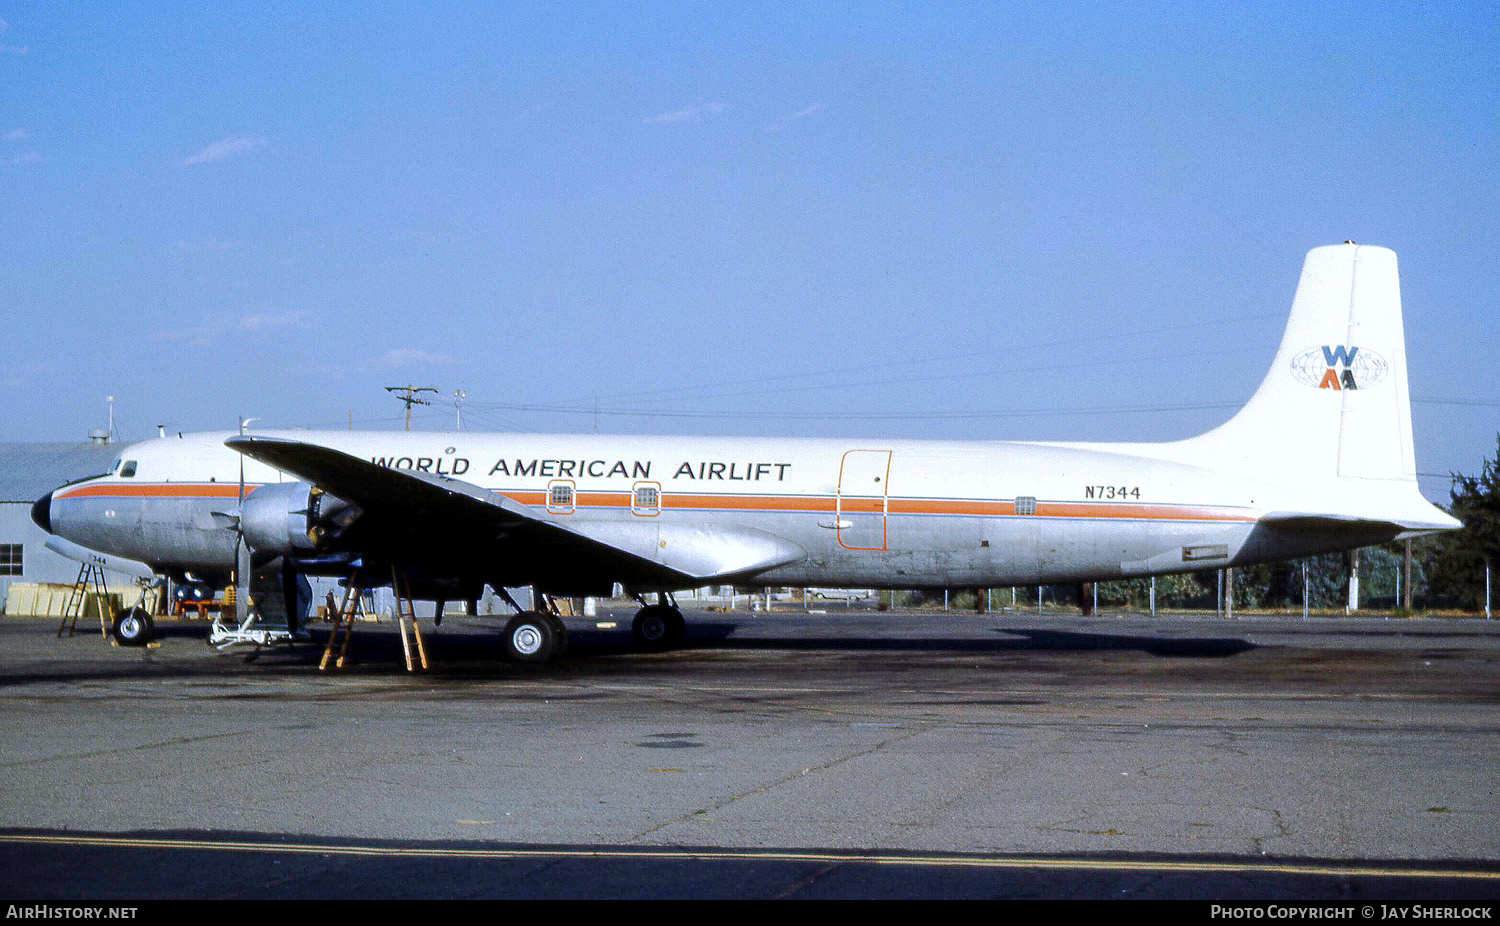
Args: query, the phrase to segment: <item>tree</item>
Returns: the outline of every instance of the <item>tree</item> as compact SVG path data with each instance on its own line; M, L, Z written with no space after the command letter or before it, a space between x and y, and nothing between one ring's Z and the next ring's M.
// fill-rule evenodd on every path
M1449 512L1464 523L1462 529L1443 534L1437 544L1431 583L1436 592L1456 598L1461 605L1472 610L1483 608L1485 592L1485 565L1500 566L1500 435L1497 435L1497 452L1495 458L1485 460L1480 476L1474 477L1454 473Z

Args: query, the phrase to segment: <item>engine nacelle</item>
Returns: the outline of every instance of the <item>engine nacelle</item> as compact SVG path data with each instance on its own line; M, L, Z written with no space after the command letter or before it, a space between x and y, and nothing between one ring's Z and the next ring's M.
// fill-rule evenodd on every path
M240 526L251 549L261 553L292 554L309 553L321 549L325 540L339 531L337 516L351 506L342 500L325 494L321 489L307 482L262 485L246 498L241 509Z

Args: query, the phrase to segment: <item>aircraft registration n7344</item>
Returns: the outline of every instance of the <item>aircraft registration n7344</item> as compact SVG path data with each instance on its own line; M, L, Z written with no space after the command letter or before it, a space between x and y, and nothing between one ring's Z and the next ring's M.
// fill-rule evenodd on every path
M634 629L641 643L666 644L682 633L682 618L666 593L711 584L901 588L974 587L1107 580L1239 565L1341 550L1460 526L1422 497L1417 487L1396 254L1387 249L1346 243L1308 253L1280 348L1258 390L1230 421L1196 438L1158 443L867 440L323 431L184 434L127 446L109 474L60 487L36 503L33 517L45 529L83 547L169 576L218 582L279 561L284 574L355 575L356 585L386 584L394 566L409 577L414 597L472 601L484 588L530 586L546 595L605 595L615 585L660 598L637 613ZM561 622L546 612L524 611L506 625L506 646L515 659L554 658L566 637Z

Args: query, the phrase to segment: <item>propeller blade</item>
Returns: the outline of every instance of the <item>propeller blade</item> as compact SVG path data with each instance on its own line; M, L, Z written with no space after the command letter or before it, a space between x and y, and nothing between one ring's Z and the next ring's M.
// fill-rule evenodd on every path
M298 580L299 576L294 566L290 556L283 556L281 574L283 598L285 604L287 625L289 631L295 634L299 628L301 613L300 589Z
M243 510L246 495L245 489L244 457L241 453L239 462L238 507L234 525L237 534L236 543L236 626L244 626L248 614L251 574L251 552L244 533L241 514ZM240 434L244 433L247 420L242 417L240 421Z
M243 625L248 614L251 573L251 551L242 534L237 538L236 549L236 620L238 625Z

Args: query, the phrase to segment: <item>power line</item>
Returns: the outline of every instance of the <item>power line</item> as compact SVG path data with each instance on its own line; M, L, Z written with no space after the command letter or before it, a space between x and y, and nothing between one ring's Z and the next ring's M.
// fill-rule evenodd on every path
M435 394L439 391L434 387L416 387L410 384L403 386L385 386L386 391L396 394L398 399L406 404L405 430L410 431L411 411L413 405L431 405L430 401L418 397L417 393L430 392Z
M1068 416L1098 414L1127 414L1240 408L1242 403L1206 403L1200 404L1041 409L935 413L931 412L793 412L782 410L761 412L705 411L661 411L532 404L509 404L492 406L517 411L560 414L599 415L622 417L651 418L758 420L764 419L785 420L948 420Z
M879 363L878 368L887 370L913 367L934 363L949 363L991 356L1015 355L1022 350L1029 354L1052 348L1161 336L1162 334L1271 318L1284 318L1284 312L1270 312L1214 319L1178 325L1028 343L1020 342L1003 347L923 358ZM699 393L721 388L841 375L869 371L873 366L869 363L859 363L841 367L727 381L705 388L700 385L669 387L621 392L609 397L616 400L639 398L645 400L686 393ZM842 388L860 383L835 383L792 387L788 389L737 393L730 395L752 395L780 391L803 391L824 388ZM981 373L941 374L937 378L986 375ZM1133 358L1127 361L1111 362L1143 362L1153 358ZM887 382L920 381L926 377L909 380L891 380ZM1054 370L1056 365L1050 365L1039 369ZM1207 356L1211 354L1195 352L1195 356ZM1031 370L1009 370L1005 372L1027 372Z
M1461 399L1416 398L1411 398L1412 403L1452 406L1493 407L1500 407L1500 401L1471 400Z
M998 380L1014 375L1040 372L1057 373L1058 364L1047 364L1030 367L1013 367L999 371L988 370L951 373L939 373L909 377L853 380L835 383L822 383L729 393L707 396L714 399L725 399L855 388L863 389L986 377ZM1136 356L1105 359L1088 362L1074 362L1067 365L1069 370L1114 366L1155 363L1180 359L1180 354L1146 357ZM470 403L490 408L540 410L547 406L497 403ZM1239 353L1236 349L1198 352L1193 356L1197 359ZM622 406L623 410L647 412L639 403L633 406ZM559 410L570 410L581 405L553 406ZM849 370L868 370L872 366L864 365ZM601 405L600 414L607 413ZM633 395L625 392L622 396Z

